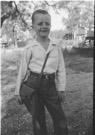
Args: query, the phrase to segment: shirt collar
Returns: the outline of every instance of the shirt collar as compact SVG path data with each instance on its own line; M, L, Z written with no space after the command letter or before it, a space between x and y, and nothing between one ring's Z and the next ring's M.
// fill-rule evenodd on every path
M54 48L56 45L54 41L50 40L50 43L48 48L47 53L53 49L54 49Z
M32 46L38 46L39 44L39 43L36 39L32 41ZM58 44L56 42L51 39L50 40L50 46L56 46Z
M28 44L30 48L31 47L35 47L38 46L40 50L41 49L43 49L39 46L41 46L37 40L35 39L33 40L29 40ZM56 42L51 39L50 38L50 43L47 51L45 52L47 53L51 51L57 44Z

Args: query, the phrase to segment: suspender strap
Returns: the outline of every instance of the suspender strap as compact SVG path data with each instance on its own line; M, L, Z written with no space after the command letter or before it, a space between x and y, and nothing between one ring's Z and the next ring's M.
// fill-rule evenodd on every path
M51 52L48 52L45 59L41 72L39 76L37 84L37 89L39 87L40 81L42 77L43 73L47 60L49 56L49 53Z

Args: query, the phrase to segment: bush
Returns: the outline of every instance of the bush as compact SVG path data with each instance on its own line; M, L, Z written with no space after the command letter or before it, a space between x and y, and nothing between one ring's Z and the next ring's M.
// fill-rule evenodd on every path
M84 56L93 57L93 48L83 48L77 47L73 47L73 52L76 54L83 55Z
M85 57L93 57L93 50L94 52L93 48L85 48L73 47L70 52L67 48L63 49L63 55L64 57L68 56L79 55Z
M81 48L93 48L94 47L94 43L93 40L89 41L91 40L86 40L78 44L78 47Z

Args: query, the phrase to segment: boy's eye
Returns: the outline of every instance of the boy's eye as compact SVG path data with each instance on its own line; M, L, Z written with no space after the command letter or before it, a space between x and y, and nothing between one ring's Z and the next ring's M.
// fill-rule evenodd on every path
M37 24L40 25L40 26L44 24L41 22Z
M49 26L51 24L47 22L46 21L46 25Z
M39 26L41 26L45 24L42 22L38 23ZM51 23L45 22L46 27L47 26L51 25L49 24Z

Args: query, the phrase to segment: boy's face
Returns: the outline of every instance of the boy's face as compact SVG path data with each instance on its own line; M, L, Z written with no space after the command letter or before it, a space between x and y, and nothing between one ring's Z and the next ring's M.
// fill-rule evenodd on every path
M44 38L48 38L49 32L50 34L51 22L51 17L47 14L43 14L39 13L37 14L36 15L35 13L33 26L35 33L36 31L37 37Z

